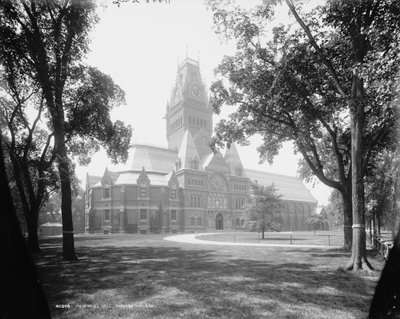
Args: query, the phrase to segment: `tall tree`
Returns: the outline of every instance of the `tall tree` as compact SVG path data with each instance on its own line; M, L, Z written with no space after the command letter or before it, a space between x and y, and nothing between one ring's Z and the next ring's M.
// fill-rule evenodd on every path
M273 40L268 40L262 26L264 19L268 20L270 14L269 9L264 7L252 14L236 8L230 11L213 6L215 22L225 37L237 37L237 52L235 56L225 57L216 71L223 78L212 84L212 92L211 103L217 114L223 105L239 106L229 121L222 121L217 125L215 141L230 143L234 140L244 143L249 135L261 134L264 143L258 148L261 160L272 161L284 142L294 141L295 149L303 155L302 176L308 178L313 175L327 185L336 189L342 194L345 218L344 231L344 248L351 248L351 227L352 221L351 198L351 189L350 130L346 127L345 106L343 102L337 100L332 90L333 86L329 79L326 70L320 67L318 56L305 42L304 35L298 30L291 32L283 27L273 28ZM333 37L326 31L319 33L321 37L330 38L331 42L326 44L329 54L340 56L347 50L346 43L342 43L338 37ZM224 79L229 79L228 85Z
M48 116L41 91L31 79L18 72L24 72L18 68L13 58L4 54L7 59L4 63L7 67L0 88L0 98L2 118L8 128L7 134L8 140L6 144L13 169L13 179L16 183L28 230L28 241L31 251L40 251L37 233L39 211L51 193L59 188L59 182L54 169L55 152L51 127L40 126ZM122 90L114 84L111 78L94 68L79 66L76 71L79 76L72 87L67 84L64 96L64 110L66 114L66 140L68 154L78 158L81 163L87 163L90 159L90 155L102 145L107 149L109 155L114 161L125 160L131 131L129 127L124 127L122 122L117 121L112 123L109 112L114 106L124 103L124 95ZM72 175L73 187L77 184ZM31 119L34 110L37 114Z
M51 318L47 301L32 259L26 246L20 230L10 190L3 153L3 143L0 143L0 189L2 196L2 208L0 211L0 254L1 261L0 266L0 316L3 318L24 318L28 317L41 318ZM3 141L3 137L0 133L0 141ZM15 306L22 304L24 306ZM2 130L2 124L0 130Z
M23 69L25 74L38 83L50 119L49 123L51 131L54 135L54 146L58 168L62 198L63 248L64 258L69 260L76 259L74 246L71 201L71 167L68 152L80 152L87 154L85 146L90 145L89 150L96 149L94 139L98 139L108 146L108 152L115 155L112 159L126 158L131 129L119 121L112 123L109 118L102 116L109 113L110 97L104 96L112 92L112 98L120 99L121 91L110 85L110 79L93 68L84 68L79 64L88 49L88 33L97 19L94 11L95 5L92 0L78 1L72 0L60 1L32 1L11 2L7 1L0 3L0 17L2 21L0 28L0 55L12 56L18 68ZM126 148L121 157L112 151L119 148ZM87 83L93 83L96 89L91 89ZM74 120L78 127L67 122ZM99 114L91 114L91 112L99 109ZM107 94L103 94L102 89L106 90ZM83 138L77 141L76 136ZM98 130L93 129L98 124Z
M346 92L340 82L335 83L336 89L346 101L350 111L351 125L352 190L353 220L353 238L352 259L349 265L349 269L362 269L364 261L371 268L366 257L364 182L364 178L372 148L365 151L366 147L382 134L379 125L383 127L394 127L394 121L393 110L389 102L393 99L393 87L390 85L399 69L400 54L398 45L400 29L400 23L398 18L400 11L400 4L389 1L371 1L360 2L330 1L324 12L326 22L349 40L352 65L351 91ZM373 131L377 136L369 142L366 132L366 124L375 125L370 119L380 119ZM296 14L292 1L286 0L292 12ZM311 42L313 37L306 27L302 25ZM333 68L330 73L334 80L336 72ZM329 68L331 64L327 60L324 65ZM318 46L314 40L313 47L318 50ZM301 20L297 15L296 19L301 25ZM392 120L386 123L386 116ZM385 97L383 103L378 100ZM319 57L324 58L322 51ZM381 65L383 69L375 69ZM385 88L380 91L382 84ZM368 113L373 113L369 118ZM390 63L390 69L386 65ZM389 54L390 58L385 55Z
M343 204L348 204L351 197L353 237L355 241L350 268L359 269L365 260L364 201L363 180L367 165L378 151L385 146L386 138L393 128L395 120L394 111L390 102L393 98L392 84L399 65L398 44L398 26L397 17L398 5L388 1L349 2L333 1L302 17L292 1L286 0L286 4L297 23L298 29L288 30L282 26L274 28L271 41L265 35L265 24L271 20L277 1L268 1L251 14L237 7L229 11L212 2L215 23L218 31L237 40L237 54L232 57L226 57L216 71L225 79L215 82L212 86L213 95L211 101L216 112L224 105L237 105L237 112L232 114L230 120L221 122L217 130L216 140L230 143L234 140L244 141L248 135L260 133L265 141L259 149L262 159L272 160L284 141L292 140L310 169L323 183L340 191L343 196ZM344 206L345 221L345 235L349 227L348 209ZM380 23L387 19L388 23ZM348 59L350 51L352 59Z
M261 232L263 240L265 237L264 232L270 230L279 230L281 226L280 222L280 195L277 194L277 188L273 185L265 186L261 185L256 182L251 182L251 193L249 201L244 207L246 224L252 231Z
M55 173L54 167L55 153L51 144L53 135L47 130L40 128L38 124L41 119L44 107L43 101L38 93L39 89L34 85L30 85L26 83L21 83L22 76L18 75L18 70L13 69L12 66L8 65L13 72L5 79L1 82L0 89L0 96L1 116L8 130L4 132L7 138L4 141L13 171L12 180L16 185L18 192L18 201L20 202L26 223L28 232L28 243L31 251L40 252L37 233L39 210L50 193L58 187L58 180ZM26 109L29 102L35 102L37 109L36 114L31 121L26 114ZM11 63L10 59L4 63ZM36 97L40 101L34 101Z

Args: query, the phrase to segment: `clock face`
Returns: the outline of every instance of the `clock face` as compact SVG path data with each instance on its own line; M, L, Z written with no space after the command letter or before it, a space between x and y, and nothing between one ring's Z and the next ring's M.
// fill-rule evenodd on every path
M200 95L200 91L199 87L195 86L193 86L192 89L192 93L195 97L199 97Z

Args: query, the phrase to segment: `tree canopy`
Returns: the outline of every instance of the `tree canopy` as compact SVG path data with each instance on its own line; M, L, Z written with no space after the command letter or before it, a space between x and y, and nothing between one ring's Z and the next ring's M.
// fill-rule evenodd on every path
M263 138L263 144L258 147L261 160L272 161L285 141L294 141L295 149L303 156L303 175L314 175L325 184L340 191L348 207L344 207L345 219L345 229L349 230L352 224L363 226L363 177L374 156L389 144L397 117L393 103L395 92L393 88L399 68L399 24L398 19L399 5L389 1L369 1L361 2L329 1L324 5L318 6L309 12L301 12L301 4L288 0L285 3L296 23L291 27L281 25L271 26L277 1L267 1L252 11L212 1L208 2L214 14L214 23L218 32L223 38L235 40L237 50L234 56L225 56L215 73L221 77L211 85L211 103L215 112L219 113L222 107L230 106L236 108L228 120L221 121L217 126L215 143L221 145L235 141L244 143L249 135L260 134ZM358 237L362 232L357 227L354 231ZM362 237L357 243L363 242Z
M268 186L261 185L256 182L251 182L250 188L251 192L250 198L248 202L244 207L245 215L245 225L252 231L262 232L262 237L264 240L264 231L277 231L281 229L280 212L280 195L278 195L276 187L272 184Z
M63 246L64 259L76 259L74 248L71 203L71 164L69 159L70 155L77 155L80 162L88 162L91 153L97 150L100 144L106 148L108 154L114 161L126 159L132 129L120 121L112 122L109 116L110 109L124 101L124 93L110 78L94 68L82 65L82 60L88 50L89 35L92 25L98 20L95 11L95 2L90 0L80 1L35 1L17 2L6 1L0 3L0 16L2 23L0 27L0 58L8 85L12 79L19 83L31 83L36 87L46 110L47 126L53 136L53 146L57 165L62 196Z

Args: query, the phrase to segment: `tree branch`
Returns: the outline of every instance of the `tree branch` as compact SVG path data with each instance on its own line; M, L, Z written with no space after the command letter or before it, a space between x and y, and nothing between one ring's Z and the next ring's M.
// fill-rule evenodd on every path
M339 93L345 99L347 96L344 90L341 85L338 77L334 68L332 64L326 57L319 46L316 42L308 26L304 22L298 14L292 1L293 0L284 0L298 23L302 28L306 34L312 46L315 50L325 66L326 66Z

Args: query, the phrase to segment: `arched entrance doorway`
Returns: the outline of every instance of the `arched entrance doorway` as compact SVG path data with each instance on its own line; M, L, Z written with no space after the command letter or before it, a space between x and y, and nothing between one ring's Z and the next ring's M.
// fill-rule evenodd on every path
M222 217L221 213L218 213L216 216L216 229L218 230L222 230L223 228L223 215Z

